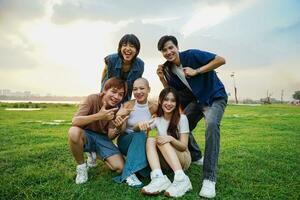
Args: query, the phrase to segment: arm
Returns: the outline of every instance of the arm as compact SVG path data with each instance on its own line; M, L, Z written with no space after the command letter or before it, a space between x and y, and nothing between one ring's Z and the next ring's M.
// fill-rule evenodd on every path
M107 73L107 66L106 63L102 72L101 79L101 83L102 83Z
M180 134L180 139L178 140L174 138L175 139L171 141L172 146L179 151L183 151L182 152L186 150L187 149L189 136L188 133L183 133L185 134Z
M72 126L84 127L86 125L98 120L101 120L101 116L98 115L100 114L92 114L94 115L81 116L77 116L73 117L72 122Z
M169 142L176 150L184 152L187 148L188 143L188 139L189 135L184 133L185 134L180 134L180 136L179 140L178 140L173 137L169 135L163 136L157 136L157 143L160 145L162 145Z
M73 117L72 122L72 126L84 127L85 126L95 121L100 120L111 120L114 118L115 114L115 111L119 108L114 108L106 110L105 105L106 107L106 103L105 102L99 112L94 114L88 115L81 115ZM86 103L84 106L88 106Z
M196 69L193 69L189 67L184 67L184 72L186 76L190 77L205 73L213 70L225 64L226 62L224 58L219 56L215 56L215 58L205 65Z
M224 58L219 56L216 56L214 59L207 64L201 67L196 69L197 73L198 74L205 73L213 70L221 66L222 64L223 66L226 62Z
M108 138L112 140L113 140L118 136L119 136L120 133L118 129L117 131L115 128L109 128L108 131Z
M163 85L164 87L168 87L168 84L163 72L163 67L165 66L161 65L158 65L157 72L157 76L158 74L159 79Z

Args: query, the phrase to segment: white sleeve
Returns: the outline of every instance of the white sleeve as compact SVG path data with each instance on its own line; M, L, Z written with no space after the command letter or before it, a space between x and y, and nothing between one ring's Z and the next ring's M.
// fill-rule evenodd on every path
M189 123L187 118L186 115L182 114L181 115L179 123L179 132L180 134L184 133L188 133L190 132L189 127Z

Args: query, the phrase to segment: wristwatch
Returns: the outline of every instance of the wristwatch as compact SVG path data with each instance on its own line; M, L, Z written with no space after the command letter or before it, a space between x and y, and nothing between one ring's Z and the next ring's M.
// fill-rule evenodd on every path
M121 133L121 129L120 131L116 126L114 129L114 133L116 136L120 134Z

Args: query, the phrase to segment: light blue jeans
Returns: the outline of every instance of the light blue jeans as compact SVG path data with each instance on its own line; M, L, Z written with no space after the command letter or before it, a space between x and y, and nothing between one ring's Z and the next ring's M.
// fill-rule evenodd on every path
M139 132L127 133L125 132L119 136L117 143L120 151L126 158L125 165L122 172L120 176L115 177L114 180L119 183L121 183L129 176L134 173L137 173L144 177L150 176L150 171L151 171L148 164L146 153L146 144L147 136L145 132Z

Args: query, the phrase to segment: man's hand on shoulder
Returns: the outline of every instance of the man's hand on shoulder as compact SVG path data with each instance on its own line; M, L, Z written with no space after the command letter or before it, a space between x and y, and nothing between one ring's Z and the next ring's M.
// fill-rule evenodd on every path
M157 72L157 74L160 79L164 79L163 67L165 66L161 65L158 65Z

